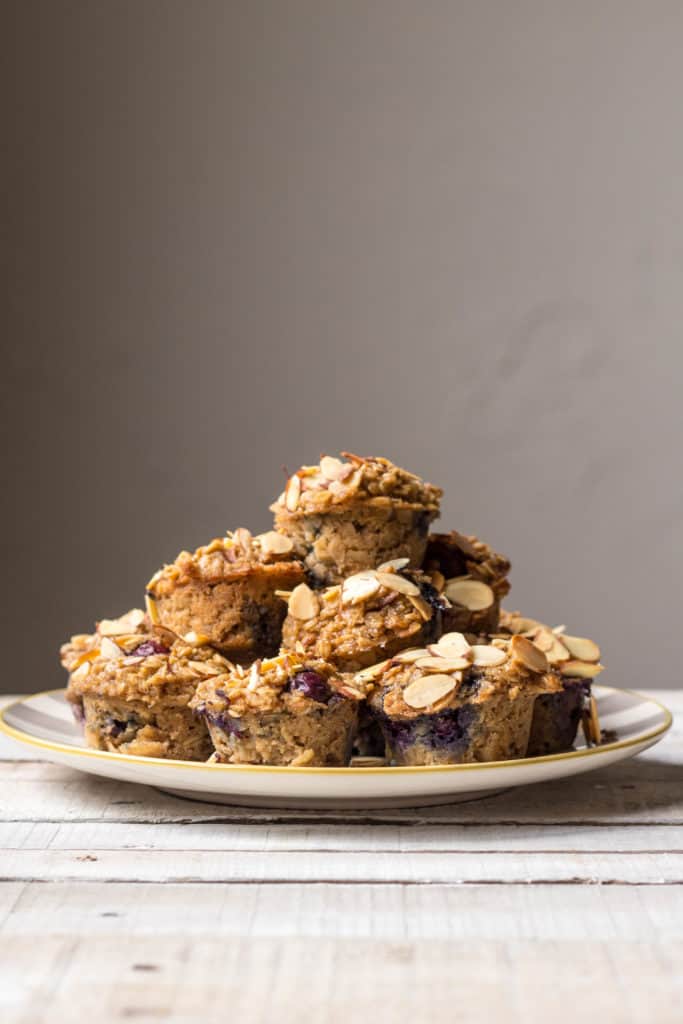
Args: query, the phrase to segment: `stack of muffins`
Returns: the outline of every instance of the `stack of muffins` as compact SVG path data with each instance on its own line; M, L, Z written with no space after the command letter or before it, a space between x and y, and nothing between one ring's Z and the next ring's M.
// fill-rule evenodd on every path
M500 608L509 588L509 561L477 538L457 532L430 534L443 491L382 458L362 458L345 452L341 459L323 456L318 465L300 467L273 506L274 530L255 536L242 527L191 553L185 551L153 576L146 589L146 610L134 609L118 619L98 621L94 634L75 635L61 650L61 660L69 675L67 694L90 747L140 756L246 764L305 766L342 766L351 764L440 765L538 756L571 749L581 722L588 744L602 739L590 681L601 671L599 647L592 641Z

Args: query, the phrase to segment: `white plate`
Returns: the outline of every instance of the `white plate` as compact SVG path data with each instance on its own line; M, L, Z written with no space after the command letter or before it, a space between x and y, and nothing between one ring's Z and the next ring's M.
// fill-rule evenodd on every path
M80 730L74 723L63 690L54 690L20 699L0 713L0 729L14 739L39 748L44 758L91 774L153 786L179 796L216 803L279 807L356 808L431 805L475 798L497 790L575 775L634 756L657 742L673 723L670 712L658 702L634 692L594 685L602 729L616 732L616 741L587 749L581 741L572 752L520 760L435 767L301 768L210 764L137 757L85 748Z

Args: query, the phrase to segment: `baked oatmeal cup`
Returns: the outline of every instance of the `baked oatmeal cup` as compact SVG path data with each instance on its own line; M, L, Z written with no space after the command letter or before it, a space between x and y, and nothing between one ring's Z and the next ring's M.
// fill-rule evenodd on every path
M510 570L510 561L475 536L467 536L454 530L449 533L429 535L423 568L440 586L451 605L444 617L444 630L449 631L460 631L473 636L492 633L497 629L501 600L509 592L510 586L507 576Z
M544 651L552 672L557 676L560 686L557 692L542 694L536 698L526 756L533 757L567 751L573 747L580 723L589 744L597 744L601 742L597 705L591 691L592 680L605 668L600 664L600 648L590 639L566 634L564 627L552 628L536 620L502 610L500 619L501 634L524 636Z
M71 637L69 641L63 644L60 649L60 660L63 667L69 672L83 661L83 656L99 648L102 637L112 637L147 633L151 624L142 609L132 609L117 619L103 619L95 623L95 631L91 634L78 634Z
M283 625L283 647L309 657L315 657L328 661L342 671L351 672L374 664L406 648L438 640L442 632L442 618L450 605L423 572L407 568L408 558L403 558L381 565L375 570L366 570L346 578L343 583L315 592L302 583L289 595L287 616Z
M419 567L424 555L430 523L438 517L442 490L382 458L363 458L343 452L346 461L324 455L318 465L302 467L289 478L284 492L272 506L277 530L292 540L295 554L303 560L310 582L315 586L323 586L341 582L346 577L393 559L407 557L412 567Z
M182 636L192 631L234 661L248 662L258 657L273 654L279 649L282 623L287 609L275 591L292 589L305 579L303 567L292 555L293 544L289 538L274 531L255 536L245 529L239 529L191 553L182 551L173 563L164 567L153 576L147 587L147 608L152 621L166 626Z
M66 694L77 720L83 724L86 743L92 748L137 756L198 761L205 761L212 754L212 744L205 726L191 711L190 701L200 680L226 671L228 662L208 646L195 647L159 626L147 632L102 637L98 647L86 651L73 663Z
M370 691L370 708L384 734L388 755L396 765L437 765L506 760L524 757L527 750L535 699L538 693L559 690L559 683L548 669L548 662L543 652L524 637L497 639L490 644L469 644L463 633L453 632L443 636L439 642L421 650L407 650L379 665L356 674L353 678L356 686Z
M248 670L236 664L223 675L202 681L191 703L200 719L206 722L219 762L250 764L302 766L341 766L349 764L357 721L359 704L364 695L356 689L331 664L284 651L274 658L254 662Z

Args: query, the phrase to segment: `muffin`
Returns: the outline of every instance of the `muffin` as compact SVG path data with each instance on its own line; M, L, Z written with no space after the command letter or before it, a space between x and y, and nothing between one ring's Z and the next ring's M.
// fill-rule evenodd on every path
M384 735L389 755L397 765L437 765L506 760L526 756L535 699L539 693L557 691L561 686L549 668L545 654L527 639L520 636L496 640L491 644L469 644L463 633L444 634L438 643L421 650L407 650L371 669L364 670L353 677L357 688L366 688L370 695L370 708Z
M150 624L146 617L145 612L140 609L132 609L117 619L103 619L96 623L95 632L91 634L78 634L71 637L69 641L62 645L60 649L60 660L63 667L70 672L85 660L84 655L96 656L93 652L97 652L102 637L113 637L145 633Z
M254 662L249 670L235 664L224 675L204 680L199 686L191 703L200 719L206 722L214 744L218 761L232 763L301 766L343 766L349 763L362 693L356 689L331 664L284 651L272 659Z
M275 654L279 648L282 624L287 607L276 595L277 590L291 590L304 580L303 566L292 555L293 543L288 537L273 531L253 537L247 529L239 529L193 552L181 552L173 564L166 566L154 575L147 587L147 606L151 621L165 626L182 635L192 632L203 638L233 661L248 662L258 657Z
M524 636L545 652L551 670L558 678L560 689L556 692L538 695L535 702L527 753L530 757L556 753L571 749L575 741L579 724L583 725L587 743L598 744L601 738L596 701L591 692L591 681L604 669L600 662L600 649L591 639L566 635L563 627L552 628L516 613L501 611L500 628L504 634Z
M302 583L289 595L287 616L283 625L283 646L306 656L326 660L342 671L355 671L374 664L408 647L421 645L438 639L442 632L442 618L449 605L425 573L407 568L408 558L402 558L348 577L342 583L317 592Z
M198 684L203 678L225 672L228 662L208 646L194 647L165 629L152 627L149 632L102 637L98 646L82 653L80 661L73 662L67 692L76 718L83 724L86 743L93 748L138 756L196 761L204 761L211 755L212 745L204 723L196 718L189 706Z
M445 595L451 603L451 607L444 617L444 630L449 631L458 631L474 635L493 633L497 630L501 599L509 592L510 586L507 578L510 568L510 561L474 536L466 536L454 530L446 534L430 534L423 564L424 571L430 574L435 582L441 585Z
M424 556L430 523L438 516L441 490L382 458L363 458L342 452L347 461L323 455L319 465L302 467L289 478L284 492L272 506L276 530L290 538L296 555L303 560L311 585L324 586L339 583L348 576L397 558L408 558L410 566L419 567Z

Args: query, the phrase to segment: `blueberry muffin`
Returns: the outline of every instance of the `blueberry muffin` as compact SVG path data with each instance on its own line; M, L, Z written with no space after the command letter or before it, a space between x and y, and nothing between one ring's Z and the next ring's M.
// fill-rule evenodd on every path
M347 461L327 456L322 457L319 465L302 467L289 478L284 492L272 506L277 530L291 539L297 556L303 560L312 586L323 586L341 582L346 577L394 559L407 557L411 566L418 568L424 556L430 523L438 516L441 490L382 458L363 458L342 452Z
M140 609L133 609L116 619L104 619L97 622L93 634L78 634L71 637L69 641L60 647L60 660L63 667L70 672L89 657L95 657L102 637L115 638L119 636L138 634L146 632L151 624L147 618L145 612Z
M73 662L67 691L76 719L83 724L86 743L96 749L147 757L203 761L212 754L212 745L204 723L196 718L189 706L198 684L204 678L225 672L229 663L208 646L195 647L160 627L152 627L149 632L100 637L99 646L83 653L79 661Z
M214 744L218 761L234 763L301 766L341 766L349 764L362 692L356 689L331 664L284 651L272 659L255 661L249 669L236 665L223 675L203 680L191 702L199 718L206 722Z
M493 633L497 630L501 599L509 592L510 586L507 576L510 569L510 561L474 536L466 536L454 530L446 534L430 534L424 559L423 568L441 588L452 606L444 617L444 629L448 631L458 631L474 635Z
M389 755L397 765L436 765L495 761L524 757L527 750L535 699L539 693L557 691L560 684L549 668L545 654L527 639L520 636L495 640L490 644L469 644L463 633L444 634L439 642L425 649L404 651L387 661L353 676L354 684L370 693L370 708L384 735Z
M279 649L282 624L287 608L275 591L291 590L304 580L303 566L292 555L293 544L289 538L274 531L253 537L247 529L239 529L193 552L181 552L173 564L166 566L154 575L147 587L147 606L151 621L165 626L182 635L192 632L203 638L233 661L248 662L258 657L274 654Z
M575 741L579 724L583 725L588 743L599 743L601 739L596 703L591 691L592 680L604 669L600 662L600 649L591 639L566 635L563 627L553 629L536 620L502 610L499 629L505 634L524 636L545 652L552 672L558 677L560 688L557 692L542 694L536 698L527 752L530 757L556 753L571 749Z
M342 671L355 671L374 664L408 647L421 645L438 639L442 632L442 618L449 605L427 576L420 571L407 568L407 557L378 566L377 570L366 570L346 578L343 583L315 592L302 583L289 596L288 613L283 625L283 646L307 656L326 660Z

